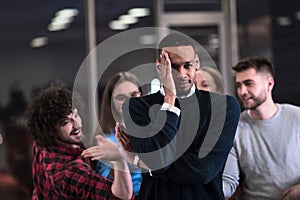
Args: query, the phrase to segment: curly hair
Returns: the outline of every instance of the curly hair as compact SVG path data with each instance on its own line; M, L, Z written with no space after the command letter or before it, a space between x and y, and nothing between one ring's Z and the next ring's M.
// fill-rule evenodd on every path
M73 108L72 103L72 89L68 87L61 81L56 80L49 83L50 84L43 89L41 89L37 96L31 101L26 110L26 126L28 131L33 137L37 144L44 147L56 145L56 138L58 137L57 126L63 123L66 117L71 113ZM77 101L76 105L79 104L79 96L75 95L76 97L73 102Z

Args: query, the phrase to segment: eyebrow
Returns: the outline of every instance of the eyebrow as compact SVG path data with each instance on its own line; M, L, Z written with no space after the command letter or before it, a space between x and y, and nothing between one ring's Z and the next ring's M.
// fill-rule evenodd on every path
M251 79L247 79L240 82L236 82L238 81L234 82L237 84L244 84L248 82L253 82L255 80Z
M116 98L120 97L124 97L128 98L131 97L126 95L126 94L118 94L114 97Z
M192 60L191 61L187 61L181 63L183 64L187 64L195 62ZM177 64L180 65L178 63L174 63L171 61L172 64Z

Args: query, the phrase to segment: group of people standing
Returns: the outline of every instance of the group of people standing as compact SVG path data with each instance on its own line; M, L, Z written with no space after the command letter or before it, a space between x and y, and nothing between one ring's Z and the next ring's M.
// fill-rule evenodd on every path
M129 72L119 72L107 84L104 90L101 107L98 135L96 137L97 145L86 148L82 142L84 135L82 129L80 97L73 94L72 89L57 80L53 82L39 93L32 101L27 110L27 126L35 141L34 146L33 175L34 184L33 199L139 199L143 200L174 199L208 199L217 200L231 197L238 187L242 188L239 196L243 199L300 199L300 128L300 108L292 105L275 103L272 98L272 92L274 85L274 67L268 59L254 56L241 60L233 67L237 92L244 111L240 114L240 105L234 97L226 94L220 73L212 68L199 66L201 57L195 50L197 43L185 35L178 33L171 33L161 40L157 51L156 69L162 85L159 91L153 94L143 95L137 78ZM98 161L96 170L91 168L90 161Z

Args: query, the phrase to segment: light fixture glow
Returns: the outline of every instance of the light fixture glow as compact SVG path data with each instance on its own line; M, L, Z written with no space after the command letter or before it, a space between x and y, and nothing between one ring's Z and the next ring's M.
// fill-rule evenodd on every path
M119 20L120 21L125 24L133 24L138 22L138 19L136 17L129 15L122 15L118 18Z
M211 34L208 39L208 42L210 47L215 49L218 48L219 48L219 39L217 34Z
M65 29L67 29L69 26L69 24L49 24L47 28L49 32L50 31L59 31Z
M125 24L118 20L114 20L110 22L109 21L109 25L110 29L115 30L124 30L128 28L128 24Z
M283 17L279 17L278 16L277 21L280 26L290 26L291 25L291 21L289 17L285 16L281 16Z
M297 11L295 14L296 19L299 20L300 20L300 11Z
M56 12L55 16L65 17L65 18L77 16L79 13L78 9L74 9L68 8L67 9L63 9Z
M79 13L78 9L74 9L68 8L69 9L64 9L60 10L55 13L55 17L53 18L52 18L51 22L47 27L49 31L57 31L65 29L67 29L74 20L74 17L78 15Z
M71 23L75 20L74 19L73 17L65 17L57 16L53 18L52 17L51 23L55 25L62 24L66 24Z
M149 16L150 14L150 9L146 8L133 8L129 10L128 13L129 14L132 16L137 17L142 17Z
M41 36L43 37L37 37L31 40L30 45L32 48L36 48L44 46L47 44L48 44L49 39L47 37Z

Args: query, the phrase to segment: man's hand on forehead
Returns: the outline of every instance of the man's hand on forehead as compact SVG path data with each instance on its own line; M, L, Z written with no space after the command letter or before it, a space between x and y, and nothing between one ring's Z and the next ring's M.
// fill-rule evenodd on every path
M171 65L171 61L167 52L163 50L160 56L160 60L161 59L159 63L157 63L157 71L160 77L160 79L164 87L166 95L175 96L176 96L176 91L175 84L173 78Z

